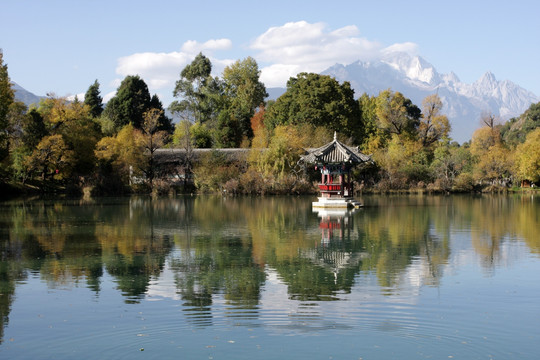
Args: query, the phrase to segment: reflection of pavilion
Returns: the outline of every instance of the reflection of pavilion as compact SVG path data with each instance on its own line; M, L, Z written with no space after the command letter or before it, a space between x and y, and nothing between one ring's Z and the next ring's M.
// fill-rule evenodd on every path
M321 244L312 249L302 250L301 255L305 258L309 258L313 263L322 267L334 274L334 281L337 282L338 274L342 271L349 268L356 268L368 255L367 253L354 250L351 241L351 236L354 231L352 214L356 211L354 210L349 211L345 209L322 209L317 211L320 219L319 228L321 231Z

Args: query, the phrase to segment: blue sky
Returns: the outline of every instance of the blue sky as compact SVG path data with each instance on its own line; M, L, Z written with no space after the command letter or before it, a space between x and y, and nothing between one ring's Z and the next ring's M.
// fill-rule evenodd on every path
M200 51L211 58L217 76L230 62L250 56L256 59L262 72L262 79L268 87L284 85L287 77L301 71L321 71L334 64L373 59L386 49L399 49L422 56L441 73L455 72L463 82L472 83L489 70L500 80L510 80L540 96L540 23L537 19L540 9L540 3L536 1L402 1L347 1L337 0L281 1L264 2L237 0L222 1L122 0L1 0L0 43L11 80L39 96L50 92L63 96L84 93L96 78L100 82L102 95L110 97L125 76L138 74L148 83L151 92L159 95L166 107L172 99L172 90L181 70Z

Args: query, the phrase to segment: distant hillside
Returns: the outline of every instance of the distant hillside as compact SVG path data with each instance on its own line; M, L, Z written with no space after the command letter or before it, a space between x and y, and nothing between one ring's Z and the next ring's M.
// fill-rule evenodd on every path
M535 129L540 127L540 102L530 106L528 110L516 118L513 118L504 124L501 129L501 134L506 143L512 146L515 146L524 142L528 134Z
M24 103L28 106L32 104L39 104L40 100L45 97L42 97L38 96L26 90L16 83L14 81L12 87L15 91L15 99Z

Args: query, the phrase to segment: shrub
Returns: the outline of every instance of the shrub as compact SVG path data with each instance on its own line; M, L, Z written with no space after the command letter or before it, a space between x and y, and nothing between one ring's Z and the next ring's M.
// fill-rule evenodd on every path
M474 190L474 179L471 173L461 173L455 178L454 183L452 190L458 192L470 192Z

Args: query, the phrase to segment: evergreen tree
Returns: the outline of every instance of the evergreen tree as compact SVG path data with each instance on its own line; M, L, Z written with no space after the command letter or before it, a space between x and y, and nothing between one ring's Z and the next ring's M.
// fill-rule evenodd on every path
M150 106L149 110L154 109L159 111L158 130L163 131L171 135L174 131L174 126L171 119L165 115L165 111L163 107L162 103L157 95L158 94L154 94L150 101Z
M126 76L118 88L117 93L107 104L104 110L104 115L108 117L114 124L116 130L120 129L124 126L130 123L137 129L141 129L142 125L144 121L143 114L150 109L150 105L151 97L146 83L138 76Z
M9 77L7 64L3 64L3 53L0 48L0 162L8 156L8 129L9 125L8 116L10 109L10 107L14 101L14 92L11 86L11 82Z
M102 115L103 109L103 105L102 101L103 101L102 97L100 96L99 83L96 78L94 83L89 87L85 95L84 103L90 107L90 113L92 117L97 118Z

